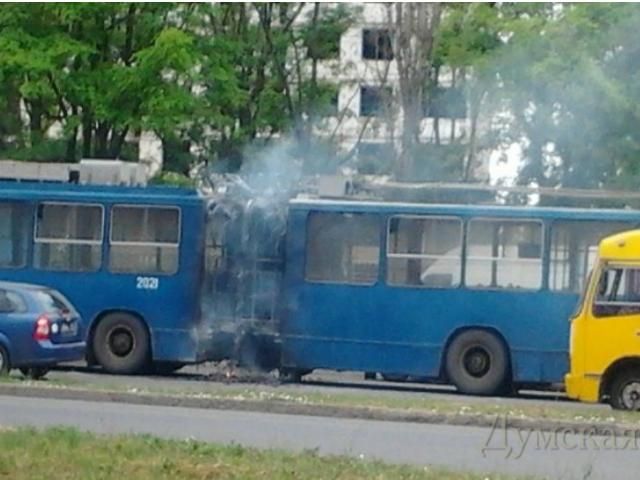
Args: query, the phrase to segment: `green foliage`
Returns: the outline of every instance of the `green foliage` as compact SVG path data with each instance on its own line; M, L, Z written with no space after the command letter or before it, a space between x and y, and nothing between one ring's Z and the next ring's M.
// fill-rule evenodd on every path
M526 162L520 177L521 182L578 187L622 186L632 188L640 184L638 161L640 154L640 135L635 127L639 120L640 88L635 80L640 70L640 54L638 25L640 9L637 5L582 4L565 6L553 13L544 8L524 20L521 15L515 16L511 23L513 33L508 51L494 63L503 84L497 92L501 107L513 112L513 119L504 131L507 141L524 139Z
M37 3L1 5L0 23L0 156L18 159L56 161L92 157L135 159L138 154L126 139L148 129L155 132L164 142L164 169L185 175L194 161L218 162L220 168L238 169L249 153L248 145L287 133L302 145L313 145L313 122L335 112L336 85L318 78L318 61L338 56L341 36L353 22L359 8L347 5L331 8L317 4L266 3L141 4ZM445 66L454 72L456 87L464 91L470 126L462 143L444 146L452 140L436 138L437 146L420 146L412 153L417 175L432 180L466 179L476 153L517 142L523 145L525 155L520 182L555 186L636 188L640 183L640 133L635 127L640 119L640 7L635 4L551 4L474 3L445 5L432 60L437 76ZM460 97L439 95L438 78L430 78L424 91L445 110ZM390 151L387 163L364 158L361 166L366 172L393 172L394 153Z
M166 171L161 173L155 177L150 180L152 184L162 185L166 185L180 187L194 187L195 185L194 181L189 177L176 172Z

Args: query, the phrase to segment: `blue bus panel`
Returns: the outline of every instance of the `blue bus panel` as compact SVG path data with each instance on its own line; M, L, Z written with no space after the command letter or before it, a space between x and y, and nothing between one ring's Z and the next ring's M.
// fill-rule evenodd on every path
M309 199L291 201L287 234L286 265L281 333L283 368L302 373L317 368L361 371L429 378L435 381L451 381L456 359L447 354L465 331L489 332L507 351L506 375L516 384L559 384L568 368L569 319L577 302L582 282L594 257L597 240L608 233L637 226L640 215L634 211L485 206L430 205ZM467 342L468 359L482 363L482 355L474 355L474 344ZM489 347L486 362L494 355Z

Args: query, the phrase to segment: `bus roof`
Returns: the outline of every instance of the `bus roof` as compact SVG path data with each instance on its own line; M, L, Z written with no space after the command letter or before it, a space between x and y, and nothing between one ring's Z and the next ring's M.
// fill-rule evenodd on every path
M408 203L388 201L364 200L346 200L299 197L290 201L290 209L335 211L336 212L344 211L365 213L374 213L418 215L427 213L432 214L464 216L495 216L525 218L552 219L560 218L566 220L600 221L604 220L617 221L640 221L640 211L629 209L601 209L589 208L491 205L441 204Z
M606 260L614 261L618 260L623 261L635 260L636 261L640 260L640 229L637 229L612 235L603 239L600 243L598 253L601 259Z
M0 181L0 199L28 200L75 201L89 201L108 202L116 200L120 202L174 204L178 205L183 204L198 203L202 201L196 189L181 188L169 186L147 186L143 187L99 185L93 184L88 185L59 182L5 181Z

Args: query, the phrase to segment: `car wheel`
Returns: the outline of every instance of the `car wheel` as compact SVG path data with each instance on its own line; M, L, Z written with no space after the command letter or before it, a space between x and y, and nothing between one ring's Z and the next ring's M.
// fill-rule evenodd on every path
M484 330L469 330L456 337L448 348L446 356L446 371L449 379L461 393L480 395L493 395L500 394L508 383L509 369L509 361L507 352L503 342L494 335Z
M46 376L50 369L46 367L26 367L24 368L20 368L20 371L24 376L34 380L39 380Z
M107 316L100 321L95 330L92 341L92 347L97 361L107 372L117 374L129 374L142 373L150 363L150 340L148 331L144 323L135 316L125 313L115 313Z
M7 375L11 368L9 356L7 349L0 344L0 376Z
M640 372L628 370L617 375L613 380L611 384L609 401L612 408L620 410L640 411Z

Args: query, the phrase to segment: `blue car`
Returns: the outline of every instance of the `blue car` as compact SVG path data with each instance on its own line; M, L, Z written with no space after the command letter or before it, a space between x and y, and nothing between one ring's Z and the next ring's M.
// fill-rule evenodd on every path
M25 375L34 378L41 378L57 363L84 359L85 351L85 344L83 340L82 323L76 310L65 297L55 290L35 285L0 281L0 375L8 374L11 369L18 368Z

